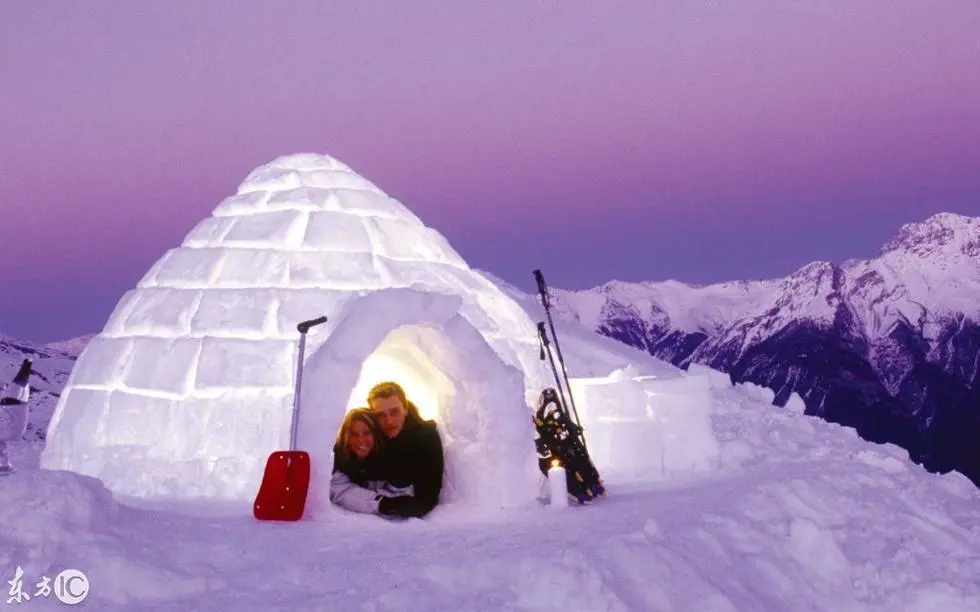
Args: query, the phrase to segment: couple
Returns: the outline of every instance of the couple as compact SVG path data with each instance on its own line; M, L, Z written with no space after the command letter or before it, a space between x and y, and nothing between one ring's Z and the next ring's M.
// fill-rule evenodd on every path
M442 443L435 422L422 419L416 406L408 400L401 386L393 382L383 382L373 387L368 394L368 407L353 409L346 415L334 447L334 466L329 497L333 503L348 510L394 518L424 517L437 505L442 487L444 463Z

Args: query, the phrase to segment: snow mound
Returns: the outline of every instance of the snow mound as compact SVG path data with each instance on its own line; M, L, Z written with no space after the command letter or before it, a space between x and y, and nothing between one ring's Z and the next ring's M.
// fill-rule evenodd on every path
M0 480L0 497L4 501L0 506L0 541L10 545L33 546L59 542L70 539L76 535L89 533L103 528L118 516L119 507L109 490L98 479L63 471L32 470L17 472Z
M18 472L0 480L0 565L11 578L19 566L24 572L24 592L33 596L32 603L41 599L33 587L45 576L52 579L64 569L80 569L95 586L100 603L128 606L139 603L185 598L192 599L227 583L221 577L205 577L181 567L177 555L159 544L168 540L164 531L151 530L154 546L138 547L147 525L161 524L153 514L122 505L115 500L109 490L97 479L65 471L32 470Z

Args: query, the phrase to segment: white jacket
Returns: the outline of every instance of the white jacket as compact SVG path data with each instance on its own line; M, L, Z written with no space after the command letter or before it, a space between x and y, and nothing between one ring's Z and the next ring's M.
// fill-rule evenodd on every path
M338 469L332 476L330 490L330 501L337 505L352 512L371 514L379 514L378 508L381 497L393 497L403 495L410 495L414 492L412 485L402 488L395 487L383 481L369 481L365 487L352 482L348 476Z

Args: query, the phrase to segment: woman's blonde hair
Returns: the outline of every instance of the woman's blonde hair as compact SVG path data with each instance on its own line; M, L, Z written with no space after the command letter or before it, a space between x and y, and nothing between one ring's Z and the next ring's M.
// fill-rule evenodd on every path
M408 399L402 387L397 383L390 381L386 381L377 384L369 390L367 401L369 408L373 408L374 401L380 398L397 397L406 409L411 420L413 420L416 424L424 422L417 407Z
M374 440L374 445L372 452L379 449L383 437L379 435L378 429L368 408L359 407L350 410L345 416L339 431L335 445L335 463L338 465L344 465L350 460L351 456L349 445L350 434L354 422L360 422L365 424L371 433Z

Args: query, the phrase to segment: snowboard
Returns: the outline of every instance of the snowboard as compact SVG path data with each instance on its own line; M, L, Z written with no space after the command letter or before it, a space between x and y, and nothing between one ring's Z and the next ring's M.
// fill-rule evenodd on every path
M546 388L540 395L537 409L533 417L536 430L535 443L538 457L539 468L545 477L555 461L565 469L568 493L580 504L588 503L606 493L600 476L592 461L582 440L582 428L573 422L554 388Z

